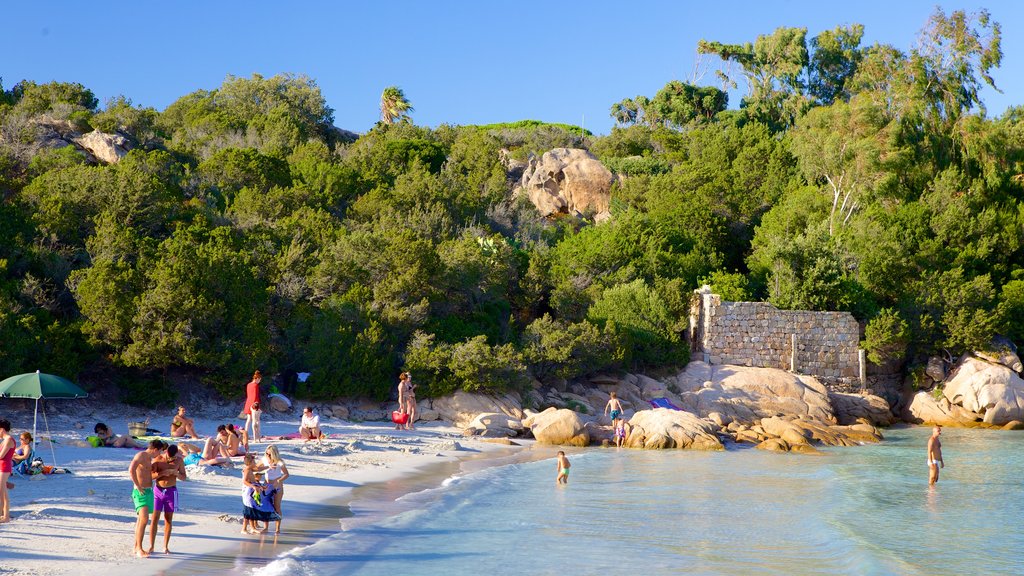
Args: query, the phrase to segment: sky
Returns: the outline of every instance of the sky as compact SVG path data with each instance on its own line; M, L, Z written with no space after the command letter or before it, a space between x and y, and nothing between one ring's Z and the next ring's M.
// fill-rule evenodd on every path
M0 7L0 77L6 90L21 80L78 82L95 92L101 103L122 94L136 104L161 109L193 90L218 88L226 76L304 74L316 80L334 114L337 127L364 133L379 119L378 99L385 86L399 85L414 107L413 120L422 125L495 123L528 119L577 124L603 135L614 125L608 108L625 97L652 96L670 80L693 80L699 39L736 43L751 42L781 26L808 28L808 38L838 25L860 23L866 27L863 44L884 43L909 51L937 3L946 11L987 9L1002 26L1003 63L993 76L1002 93L987 89L982 95L991 117L1024 100L1024 2L1009 0L963 3L937 0L837 1L776 0L717 2L625 0L500 1L482 0L360 2L356 1L138 1L78 2L62 0L50 2L17 2ZM697 83L715 85L713 69L707 69ZM730 108L738 105L743 89L730 95Z

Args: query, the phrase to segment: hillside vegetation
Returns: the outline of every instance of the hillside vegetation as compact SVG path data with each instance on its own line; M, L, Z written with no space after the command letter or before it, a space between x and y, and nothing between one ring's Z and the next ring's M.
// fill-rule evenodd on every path
M722 89L673 81L653 96L628 98L610 108L618 125L604 137L574 127L533 121L482 126L417 127L401 90L389 87L381 103L385 120L358 138L333 126L333 112L313 80L302 76L227 78L219 88L186 94L161 112L115 98L101 107L88 87L73 83L20 81L0 96L0 376L38 369L67 375L98 374L118 379L126 397L146 402L160 396L161 376L171 369L192 371L221 391L235 390L252 369L311 371L306 397L386 396L399 369L412 369L429 396L457 389L494 390L606 370L677 367L689 360L684 338L690 295L703 282L728 299L763 299L783 308L848 311L867 323L865 346L875 362L951 354L986 344L997 332L1020 341L1024 331L1024 108L990 119L978 95L1001 61L999 26L984 13L936 12L915 49L861 44L862 26L841 27L808 39L805 29L783 28L741 46L702 40L699 51L725 59L736 76L718 74L725 86L744 81L749 92L735 110ZM518 159L563 146L587 148L624 179L612 190L612 221L598 225L574 218L542 219L527 199L514 197L501 150ZM94 162L68 141L93 129L123 135L132 150L117 163Z

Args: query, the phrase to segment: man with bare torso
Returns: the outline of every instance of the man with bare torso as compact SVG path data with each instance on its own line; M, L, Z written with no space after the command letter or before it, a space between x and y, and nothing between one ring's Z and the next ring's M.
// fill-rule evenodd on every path
M928 442L927 453L927 459L929 470L929 485L934 485L939 480L939 467L944 468L944 462L942 457L940 436L941 434L941 426L936 425Z
M178 505L177 481L186 479L185 464L180 456L176 445L169 445L165 451L154 459L152 466L152 475L155 482L154 491L154 505L148 552L153 552L161 512L164 516L164 554L170 554L169 541L172 529L172 522L174 513Z
M138 453L132 460L128 470L133 486L132 497L137 515L134 552L137 557L145 557L149 554L143 547L145 532L149 519L149 512L153 509L152 470L153 457L161 452L166 445L160 440L155 439L150 442L145 450Z

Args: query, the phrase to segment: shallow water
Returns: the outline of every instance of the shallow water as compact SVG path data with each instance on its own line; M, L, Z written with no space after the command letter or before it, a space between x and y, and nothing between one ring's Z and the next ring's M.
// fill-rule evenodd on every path
M828 449L822 457L772 454L745 448L718 453L592 449L570 454L572 466L569 486L556 486L554 460L510 464L448 479L444 486L403 497L397 514L375 523L352 523L348 530L297 551L259 571L264 574L428 575L623 574L1024 574L1024 534L1019 526L1024 514L1021 479L1024 468L1024 433L948 429L942 434L946 466L935 489L928 488L925 449L929 428L887 430L885 443L865 447Z

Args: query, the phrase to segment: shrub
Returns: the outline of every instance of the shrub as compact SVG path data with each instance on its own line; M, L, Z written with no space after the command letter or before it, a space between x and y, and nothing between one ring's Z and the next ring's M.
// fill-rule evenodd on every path
M898 312L890 308L883 308L876 317L870 320L866 326L863 346L867 353L867 357L872 363L881 364L889 359L903 356L909 341L909 328Z

